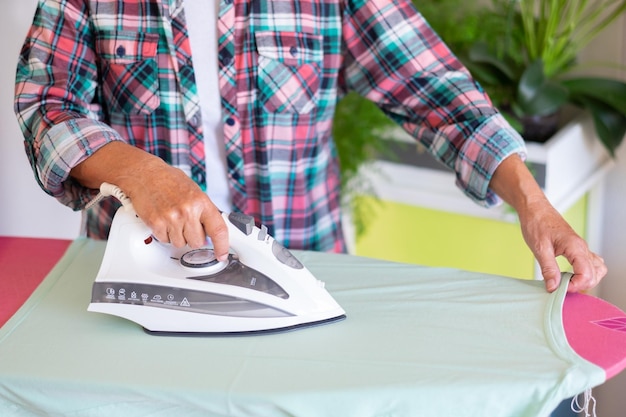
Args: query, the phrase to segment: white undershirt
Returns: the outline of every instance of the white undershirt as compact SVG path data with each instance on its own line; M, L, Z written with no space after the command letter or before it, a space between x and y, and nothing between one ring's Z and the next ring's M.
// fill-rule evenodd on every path
M207 193L215 205L223 211L230 211L231 201L227 180L227 174L223 136L223 128L221 104L221 99L219 90L217 50L217 18L219 7L219 0L185 0L184 4L186 21L192 53L196 83L199 95L203 125L203 131L205 146Z

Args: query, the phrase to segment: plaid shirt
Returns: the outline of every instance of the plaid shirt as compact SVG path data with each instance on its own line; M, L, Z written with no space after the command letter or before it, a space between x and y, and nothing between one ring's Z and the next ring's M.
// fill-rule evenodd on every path
M233 210L248 213L267 226L274 237L289 248L344 251L340 220L339 169L331 134L332 121L338 97L352 89L373 101L431 151L436 158L457 172L457 183L469 197L486 206L499 201L487 186L495 167L509 154L525 152L522 140L493 108L488 98L407 0L222 0L218 20L218 62L229 182L233 199ZM17 70L15 109L25 136L26 151L38 182L44 190L75 210L83 209L95 194L68 177L71 169L109 141L123 140L152 153L188 173L200 186L205 187L204 149L199 104L182 0L41 0L23 48ZM109 198L87 212L88 237L106 238L117 203Z

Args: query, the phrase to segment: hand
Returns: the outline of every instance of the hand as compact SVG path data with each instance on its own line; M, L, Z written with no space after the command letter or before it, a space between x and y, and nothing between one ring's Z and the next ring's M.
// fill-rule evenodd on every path
M573 276L568 285L568 292L578 292L588 290L596 286L607 273L607 269L602 258L590 250L587 244L570 226L548 201L544 199L519 212L521 228L525 240L538 262L545 282L546 288L550 293L559 287L561 276L560 270L555 258L562 255L569 261L573 268Z
M169 243L177 247L188 245L193 248L204 247L207 235L211 238L217 259L224 260L228 257L228 230L218 209L201 189L182 171L169 165L160 159L139 149L121 142L113 142L106 145L71 170L71 175L85 186L98 189L102 182L108 182L118 186L131 200L137 214L152 231L155 238L162 242Z
M135 174L135 180L127 186L127 195L131 200L138 215L152 231L155 238L162 242L168 242L177 247L188 245L193 248L205 246L207 236L211 237L218 260L225 260L228 253L228 232L220 212L204 192L182 171L166 164L157 162L144 167Z
M560 270L555 258L563 255L573 267L573 276L568 286L568 291L575 292L588 290L596 286L607 273L607 269L602 258L590 250L587 244L570 226L549 202L525 165L516 154L504 160L496 170L490 183L490 187L516 210L518 214L524 239L537 260L540 266L547 290L551 292L557 289L560 283Z

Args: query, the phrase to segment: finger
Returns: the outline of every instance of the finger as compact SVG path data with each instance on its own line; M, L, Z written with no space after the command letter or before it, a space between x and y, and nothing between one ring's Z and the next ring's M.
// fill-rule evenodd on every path
M548 292L552 292L556 290L560 284L561 276L560 269L556 261L554 253L552 250L544 250L535 252L535 257L539 265L545 284L546 289Z
M153 220L148 226L152 228L154 235L162 242L169 243L178 248L185 246L187 242L183 234L185 219L184 213L177 209L171 208L164 211L160 216L156 217L157 220ZM164 240L160 240L159 236L163 236Z
M561 279L561 275L559 270L549 266L549 269L545 269L542 266L542 274L544 279L546 290L549 292L553 292L559 287Z
M187 241L183 234L182 229L178 226L172 225L168 232L168 236L170 244L171 244L175 247L180 248L186 245Z
M593 261L595 272L596 270L596 278L598 282L602 280L607 274L608 272L608 268L605 263L605 260L601 257L595 254L594 255L594 263Z
M148 221L144 220L144 223L148 226L152 233L152 236L158 241L164 243L170 243L169 237L168 230L166 223L158 220L154 221Z
M202 224L198 221L188 222L185 226L183 234L184 238L189 246L194 249L202 247L206 245L206 234Z
M574 266L573 273L568 286L568 292L579 292L584 291L591 288L595 285L595 275L591 268L583 268Z
M227 259L229 251L229 242L228 229L220 212L216 209L214 211L204 217L202 222L206 235L209 236L213 244L213 249L216 257L219 261L223 261Z
M568 287L568 292L582 292L590 289L594 287L596 282L595 278L592 278L588 276L578 274L574 274L570 280Z
M579 292L588 290L595 287L607 273L607 268L602 257L590 252L588 256L587 255L588 262L579 262L575 264L571 263L574 269L574 274L568 287L568 292Z
M578 292L594 287L596 280L596 273L593 264L593 258L595 255L588 248L587 244L581 239L572 243L565 250L564 255L572 266L573 270L573 275L568 288L568 292Z

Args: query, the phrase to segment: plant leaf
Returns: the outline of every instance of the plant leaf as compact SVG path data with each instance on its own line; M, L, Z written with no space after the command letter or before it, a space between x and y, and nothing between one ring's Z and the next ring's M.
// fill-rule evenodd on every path
M489 46L484 42L477 42L473 44L468 53L469 60L475 63L479 64L487 65L494 68L511 81L516 79L515 71L502 59L490 51Z
M523 104L524 111L528 115L544 116L549 115L559 110L568 100L568 94L567 90L557 83L548 80L531 100Z
M562 81L561 84L568 89L572 100L575 101L580 97L590 97L609 105L626 116L626 83L618 80L609 79L594 77L581 77Z
M527 67L523 73L518 86L518 97L521 102L530 102L537 94L545 82L545 77L542 59L536 60Z
M333 127L333 134L342 172L342 185L347 184L356 174L361 165L371 160L374 154L385 150L383 139L379 135L379 130L391 126L395 126L394 122L390 119L373 103L354 92L351 92L341 99L337 107Z
M594 121L594 126L598 137L613 158L615 155L615 151L621 144L626 134L626 115L607 104L589 97L581 99L582 104L591 114Z
M518 103L522 111L526 115L531 115L544 116L553 113L563 106L568 101L568 90L560 84L554 81L546 79L543 68L543 62L539 59L530 64L523 73L518 86Z
M498 69L491 65L480 63L476 63L468 60L464 62L466 67L470 72L472 77L484 85L505 85L510 82Z

